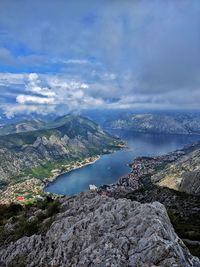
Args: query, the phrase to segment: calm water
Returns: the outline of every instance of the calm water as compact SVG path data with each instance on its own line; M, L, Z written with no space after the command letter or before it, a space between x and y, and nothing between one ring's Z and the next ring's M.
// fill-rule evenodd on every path
M112 133L118 135L128 143L129 149L119 151L108 155L104 155L97 161L95 163L70 172L59 176L56 180L48 185L45 189L45 191L60 194L67 195L71 195L75 194L79 192L88 190L89 184L94 184L98 186L105 184L109 184L117 181L119 177L129 172L130 170L128 164L132 162L136 157L141 156L147 156L160 155L183 147L184 145L200 140L200 136L187 136L144 134L140 134L132 133L129 131L124 131L112 131Z

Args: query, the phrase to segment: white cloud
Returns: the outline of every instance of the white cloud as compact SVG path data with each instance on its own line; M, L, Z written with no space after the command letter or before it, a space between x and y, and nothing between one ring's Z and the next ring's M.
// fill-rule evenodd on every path
M53 98L48 98L40 97L29 95L18 95L16 98L16 102L22 104L27 104L31 103L38 104L55 104L55 99Z
M95 96L91 95L91 90L90 85L79 79L75 79L69 78L63 75L52 75L31 73L31 74L10 74L0 74L0 91L6 84L8 91L7 96L15 95L15 102L13 105L9 105L9 103L0 105L7 117L15 116L13 115L18 114L25 113L29 114L33 112L40 114L55 112L59 114L66 113L72 111L78 111L85 108L103 107L107 103L99 96ZM19 86L19 90L21 93L15 90L15 85Z
M51 97L53 97L57 94L51 90L50 89L46 87L42 87L41 84L41 82L38 75L35 73L31 73L30 75L29 73L28 79L28 83L26 87L26 90L30 92L38 94L42 96Z
M34 87L29 88L31 87L28 87L28 91L38 94L49 97L52 97L56 95L56 93L52 91L51 92L48 88L44 88L37 86L32 86Z
M198 92L200 84L200 55L199 51L200 43L199 27L200 21L199 11L200 1L159 1L155 0L149 1L102 1L85 0L69 1L53 1L48 5L43 1L36 0L30 2L23 0L21 5L16 1L0 1L0 26L1 30L0 47L0 61L2 66L13 68L18 71L26 69L39 69L53 73L56 70L63 75L15 74L0 74L0 88L1 98L10 97L9 92L13 91L13 95L26 95L44 98L53 98L57 106L64 106L66 110L73 108L84 108L89 102L88 107L93 105L101 106L103 101L112 105L148 105L152 108L152 103L168 103L169 107L176 104L181 107L198 106L200 101ZM4 47L10 42L9 48ZM3 97L2 90L6 91ZM167 91L172 93L166 94Z
M60 115L73 111L80 111L81 109L96 108L154 108L166 108L168 107L177 108L177 102L179 107L198 108L200 97L199 89L193 90L192 95L188 89L181 89L182 94L178 91L169 90L164 93L155 93L151 91L148 93L141 93L138 89L137 78L136 82L128 77L126 80L127 83L125 88L120 84L118 84L119 76L114 80L115 77L113 72L107 72L106 79L99 80L88 83L81 78L58 74L35 74L37 73L24 74L0 73L0 109L9 117L13 116L16 114L29 114L33 112L39 114L45 114L52 113ZM175 99L174 95L179 95L179 97Z
M38 74L34 73L30 73L29 76L29 80L32 81L37 81L39 77L38 78Z
M7 105L7 108L4 109L4 114L8 117L6 118L11 118L15 116L17 114L29 114L34 113L38 114L47 115L47 114L55 112L55 106L51 105L47 106L40 106L39 109L37 105L23 105L19 104L21 105Z

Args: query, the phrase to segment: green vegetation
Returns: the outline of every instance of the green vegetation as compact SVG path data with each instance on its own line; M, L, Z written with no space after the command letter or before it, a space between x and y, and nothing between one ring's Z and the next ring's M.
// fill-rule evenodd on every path
M200 243L198 244L192 245L192 242L189 242L185 240L198 241L200 242L200 213L195 213L192 217L183 219L177 211L178 210L172 209L167 209L168 214L172 224L176 232L181 239L184 239L184 242L189 249L192 255L194 255L200 257Z
M17 228L16 226L15 232L14 234L16 239L18 239L24 236L30 236L38 232L39 230L39 223L36 221L27 221L26 217L22 216L19 220L18 223Z
M50 178L48 177L52 176L52 170L58 169L60 172L64 172L65 171L73 165L83 163L81 164L86 164L87 162L86 158L81 157L78 159L71 160L65 159L53 161L49 161L44 163L39 166L31 168L25 170L19 175L14 176L13 179L14 183L23 181L27 179L27 177L32 178L36 178L40 180L44 180L46 178ZM91 154L90 157L94 156L96 155Z
M160 187L152 184L148 184L146 180L146 185L139 189L129 193L121 197L125 197L134 201L138 201L142 203L151 203L157 201L161 203L166 207L168 215L177 235L181 238L189 249L192 255L196 256L200 258L200 211L200 198L197 196L190 195L186 193L177 191L164 187Z
M48 162L47 162L41 165L42 166L35 167L31 169L25 171L25 175L31 175L29 176L37 178L41 180L42 180L51 176L52 174L51 170L52 171L54 169L58 169L62 171L64 171L64 166L70 163L69 162L68 160L58 160L60 161Z
M53 221L54 215L58 213L60 209L60 204L59 200L55 200L50 197L46 197L46 199L38 201L34 203L30 203L24 206L17 204L13 203L9 205L0 205L0 246L3 244L7 244L11 242L11 241L15 241L24 236L30 236L34 234L43 234L46 232Z
M58 201L54 201L49 203L48 202L47 209L47 216L50 217L59 212L59 208L60 204Z
M36 195L41 195L41 189L42 185L48 182L52 178L62 172L68 171L83 164L82 160L91 157L110 152L120 148L121 141L103 132L96 124L89 120L79 116L67 115L50 122L44 124L34 121L32 126L31 122L17 123L16 128L12 128L11 132L16 130L16 133L1 136L0 141L1 152L0 153L0 167L1 165L0 175L6 182L0 183L4 190L0 197L2 203L6 202L5 197L9 201L13 201L21 194L27 200L31 200ZM32 127L36 124L39 129ZM35 128L29 132L30 127Z
M12 217L14 217L20 213L23 209L23 207L19 204L11 203L11 204L7 206L8 205L0 205L0 226L4 224L5 224L6 221Z
M70 161L66 159L66 160L49 161L44 163L39 166L23 170L19 175L16 175L12 177L12 183L10 184L13 184L27 180L27 178L36 178L40 180L42 180L51 176L52 174L52 170L57 169L59 169L61 172L66 170L66 165L68 165L71 163L75 163L72 161Z

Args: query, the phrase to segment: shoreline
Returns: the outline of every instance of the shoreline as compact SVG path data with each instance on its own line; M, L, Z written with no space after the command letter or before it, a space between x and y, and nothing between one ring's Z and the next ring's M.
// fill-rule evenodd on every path
M118 148L114 150L106 151L102 154L88 157L81 160L77 160L73 162L67 164L63 164L60 169L55 169L51 170L52 174L48 177L44 178L44 181L34 177L28 177L31 179L25 179L20 182L15 184L11 184L4 190L0 190L0 205L12 203L19 203L23 205L34 202L38 199L40 200L46 196L50 195L55 198L63 196L58 194L49 192L44 190L49 184L54 182L59 176L70 172L94 163L101 158L102 155L111 154L120 150L127 148L127 146L123 144L118 146ZM24 201L18 201L17 198L22 196L24 197Z
M57 194L44 191L44 188L49 184L53 182L61 175L69 172L83 167L94 163L98 160L100 159L100 154L96 156L86 158L81 161L77 161L70 164L65 165L67 170L63 171L59 170L55 170L56 172L51 176L42 181L36 178L27 179L18 183L11 185L9 185L5 191L0 191L0 205L3 205L11 203L18 203L20 202L15 199L20 196L24 196L26 200L20 201L21 206L29 202L34 202L37 198L40 199L49 194L56 197L63 196ZM31 190L31 197L27 199L27 191Z
M57 195L57 194L44 191L44 188L48 186L48 184L55 182L58 177L64 174L66 174L72 171L79 169L88 165L94 164L97 161L103 156L107 154L111 154L121 150L123 149L127 149L128 147L125 143L124 145L120 145L118 146L118 150L110 151L108 152L110 153L106 153L99 155L93 156L83 159L80 163L82 165L74 166L73 165L79 163L79 162L80 161L72 163L72 166L67 170L64 171L56 170L57 172L53 175L50 177L45 179L45 181L43 181L42 191L46 194L50 193L51 194L55 194L56 196L60 196L59 194ZM82 164L81 163L88 160L90 160L87 162Z
M130 129L133 133L138 134L148 134L157 135L161 135L165 136L163 135L179 136L200 136L200 133L163 133L165 132L158 133L158 132L138 131L132 129L124 128L110 128L108 127L103 129L110 131L108 130L115 131L130 131Z
M87 158L82 161L84 161L88 160L88 162L84 163L80 162L80 165L73 166L75 165L73 164L77 164L77 162L72 163L72 165L71 167L67 167L70 169L63 171L57 170L57 172L53 175L50 177L45 179L45 181L41 182L44 184L42 188L42 189L44 193L49 193L45 191L44 192L44 188L48 186L48 184L50 184L54 182L55 182L56 179L60 176L64 174L66 174L72 171L79 169L88 165L94 164L95 162L101 158L101 155L97 155L97 156ZM52 171L54 171L53 169Z

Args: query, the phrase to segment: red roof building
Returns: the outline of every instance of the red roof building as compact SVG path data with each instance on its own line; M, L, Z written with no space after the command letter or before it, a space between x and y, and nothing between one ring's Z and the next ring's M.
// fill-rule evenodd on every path
M24 197L20 196L21 197L17 197L16 200L20 201L24 201L26 199Z

